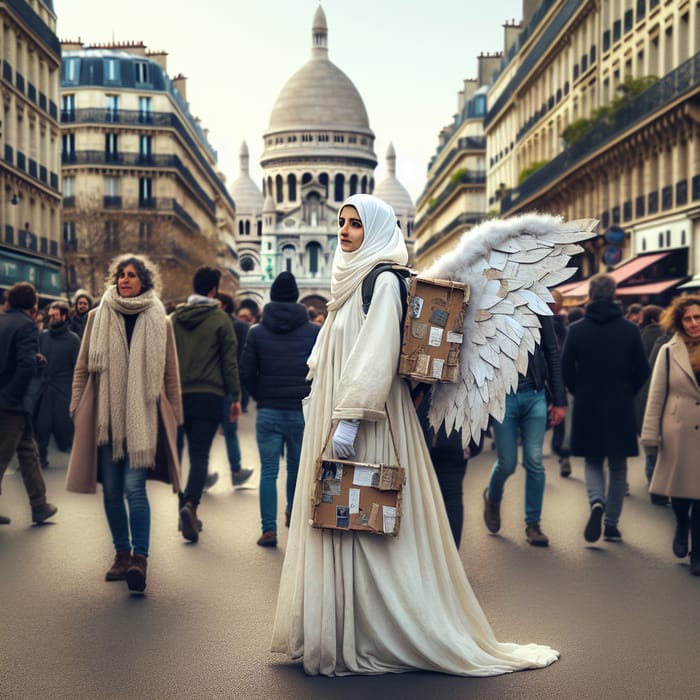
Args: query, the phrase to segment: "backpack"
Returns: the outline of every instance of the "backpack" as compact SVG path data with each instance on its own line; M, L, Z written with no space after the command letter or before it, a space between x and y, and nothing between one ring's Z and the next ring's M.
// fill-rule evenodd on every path
M407 312L409 292L408 281L413 273L406 267L391 263L380 263L371 270L365 277L362 283L362 303L363 313L366 315L369 309L377 277L383 272L390 271L395 275L399 285L402 308L402 312L400 324L401 335L403 336L403 330Z

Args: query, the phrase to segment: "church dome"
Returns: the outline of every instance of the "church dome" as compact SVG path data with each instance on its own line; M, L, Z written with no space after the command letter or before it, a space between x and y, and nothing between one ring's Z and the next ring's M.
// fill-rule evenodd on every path
M246 215L256 215L262 212L263 206L263 198L262 193L249 174L249 152L246 142L244 141L239 152L240 160L240 171L238 176L232 183L230 187L230 192L235 202L236 212L237 216Z
M404 216L413 217L415 214L415 206L408 192L396 176L396 154L392 143L390 143L386 155L386 175L377 185L374 192L375 196L383 200L392 206L398 217Z
M290 78L279 94L270 116L269 126L266 135L274 132L310 129L325 129L331 131L353 131L363 133L373 137L366 109L360 93L346 74L328 59L326 18L323 9L319 5L312 24L312 55L310 60Z

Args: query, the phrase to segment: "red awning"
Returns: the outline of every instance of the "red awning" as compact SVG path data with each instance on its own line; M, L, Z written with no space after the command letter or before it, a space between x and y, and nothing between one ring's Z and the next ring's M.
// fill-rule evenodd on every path
M616 291L616 296L638 296L659 294L679 284L686 278L682 278L653 282L645 284L625 287L618 287Z
M624 295L635 294L627 290L648 286L646 285L640 285L625 288L618 286L623 282L633 277L640 272L670 255L669 251L636 257L619 265L613 270L608 273L616 280L618 287L616 291L617 295ZM565 291L559 288L565 298L579 298L584 299L588 297L589 278L588 280L581 281ZM679 280L675 280L673 284L679 283ZM654 292L642 292L648 294Z

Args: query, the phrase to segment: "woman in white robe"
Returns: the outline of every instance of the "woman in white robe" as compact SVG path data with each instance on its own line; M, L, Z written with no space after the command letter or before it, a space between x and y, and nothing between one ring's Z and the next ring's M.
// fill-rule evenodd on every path
M302 661L306 674L315 675L379 674L423 670L470 676L486 676L549 665L558 658L558 652L546 646L498 643L474 595L453 542L441 494L406 383L397 374L402 306L396 276L388 271L378 276L368 314L363 314L361 292L362 280L378 262L407 263L407 250L392 207L371 195L353 195L341 206L339 244L334 258L329 312L309 361L312 382L297 486L273 630L272 650ZM386 411L397 439L400 463L406 470L399 535L395 537L313 528L310 524L316 461L335 422L359 428L353 443L355 461L396 463ZM363 237L357 249L348 245L349 227L359 219ZM343 446L343 435L334 434L335 457Z

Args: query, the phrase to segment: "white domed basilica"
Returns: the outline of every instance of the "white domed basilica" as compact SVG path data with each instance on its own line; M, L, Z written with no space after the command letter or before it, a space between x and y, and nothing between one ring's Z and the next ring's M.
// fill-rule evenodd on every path
M267 301L270 284L279 272L286 269L295 275L300 291L300 301L322 307L329 298L332 261L336 245L338 207L347 196L357 193L375 193L374 171L378 163L374 150L374 136L362 98L351 80L328 59L328 30L324 11L320 4L313 18L311 59L287 81L277 98L265 133L261 166L263 170L263 189L262 193L250 177L248 149L244 142L240 152L240 173L230 188L236 207L236 238L241 274L239 298L251 298L262 304ZM396 178L394 149L391 145L387 154L387 175L375 192L395 208L400 225L410 245L415 208L406 190Z

